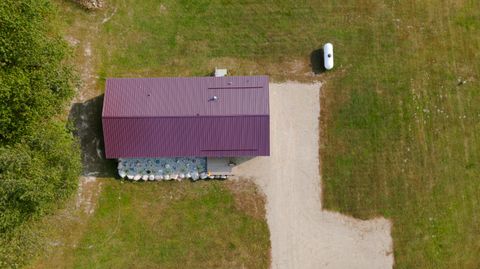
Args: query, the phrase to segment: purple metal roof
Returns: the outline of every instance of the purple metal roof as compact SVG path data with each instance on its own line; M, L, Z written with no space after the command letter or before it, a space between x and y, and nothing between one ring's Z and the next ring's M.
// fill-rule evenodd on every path
M269 115L268 90L268 76L250 76L248 77L202 77L180 78L117 78L107 79L103 113L103 117L139 117L152 116L156 117L169 116L221 116L244 115ZM212 96L217 96L219 101L212 101Z
M102 118L106 157L111 158L202 156L269 156L269 120L268 77L264 76L248 77L204 77L182 78L163 78L107 79ZM212 100L213 96L219 97L216 101Z

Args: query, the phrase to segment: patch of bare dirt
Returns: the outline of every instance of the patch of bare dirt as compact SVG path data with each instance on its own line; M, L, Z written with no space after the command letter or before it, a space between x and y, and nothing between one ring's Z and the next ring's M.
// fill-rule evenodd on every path
M159 9L159 13L164 14L168 12L167 8L164 4L160 4Z
M229 75L235 76L236 75L252 75L265 74L270 76L272 80L278 81L293 80L303 82L318 81L322 78L314 73L308 59L306 58L290 58L281 63L277 63L268 61L264 62L260 60L242 59L227 57L223 57L219 58L212 58L208 64L211 70L215 70L215 67L222 68L227 68L229 71Z
M99 9L104 7L104 1L102 0L72 0L77 3L83 7L89 10L94 10Z
M258 188L253 181L245 180L232 180L227 183L227 187L234 195L235 205L237 209L257 219L265 219L266 213L265 206L266 200L265 196Z
M79 185L77 193L76 206L76 210L80 210L86 214L90 215L94 213L96 206L96 202L99 195L101 191L101 183L96 181L96 177L90 176L86 177L82 176L79 181Z
M104 18L103 18L101 23L104 24L108 22L116 13L117 11L117 7L114 7L113 11L110 14L106 13L105 12Z

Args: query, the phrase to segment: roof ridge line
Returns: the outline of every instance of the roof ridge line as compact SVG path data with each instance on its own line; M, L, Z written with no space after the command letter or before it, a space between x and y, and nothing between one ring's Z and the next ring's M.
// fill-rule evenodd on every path
M125 118L131 119L140 118L197 118L216 117L214 118L223 117L254 117L265 116L269 116L269 114L239 114L237 115L195 115L175 116L148 116L150 115L144 116L103 116L102 114L102 119Z

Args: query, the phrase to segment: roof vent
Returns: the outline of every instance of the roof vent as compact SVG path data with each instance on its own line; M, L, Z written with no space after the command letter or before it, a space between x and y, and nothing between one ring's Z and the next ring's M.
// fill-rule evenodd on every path
M217 101L219 99L218 96L215 95L211 97L208 101Z

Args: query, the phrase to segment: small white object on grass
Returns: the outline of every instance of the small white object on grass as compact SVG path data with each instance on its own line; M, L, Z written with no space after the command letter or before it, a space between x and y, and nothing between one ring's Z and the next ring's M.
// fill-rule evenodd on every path
M215 68L215 71L214 76L217 77L222 77L226 76L228 72L227 69L223 69Z
M324 52L324 66L327 70L331 70L332 69L334 65L334 61L333 56L334 58L333 51L333 45L330 43L326 43L323 48Z

